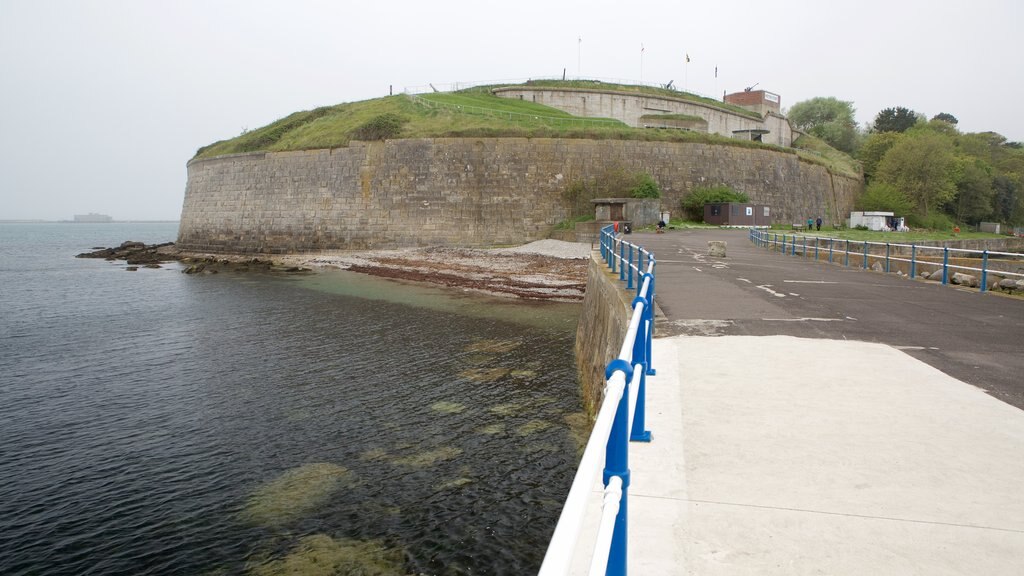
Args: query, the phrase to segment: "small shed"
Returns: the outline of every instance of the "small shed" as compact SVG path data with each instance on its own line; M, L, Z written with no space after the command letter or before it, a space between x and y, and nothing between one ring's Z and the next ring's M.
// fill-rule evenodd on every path
M772 215L770 206L766 205L747 203L709 203L704 205L704 223L726 226L744 226L753 227L770 226L772 222Z
M849 228L855 228L859 226L863 226L870 230L879 231L900 231L905 230L904 218L894 216L894 212L876 211L855 211L850 213Z

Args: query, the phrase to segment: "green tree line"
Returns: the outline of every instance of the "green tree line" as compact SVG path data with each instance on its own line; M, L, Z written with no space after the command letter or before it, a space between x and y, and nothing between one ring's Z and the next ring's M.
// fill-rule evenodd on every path
M1024 147L995 132L963 133L958 130L956 116L943 112L930 119L907 108L898 106L880 111L872 124L861 130L855 124L853 103L831 98L815 98L794 105L789 111L789 118L797 128L821 138L835 148L850 154L862 163L866 186L857 204L858 209L892 211L900 215L906 215L913 226L948 229L956 223L974 225L981 221L994 221L1017 225L1024 225Z

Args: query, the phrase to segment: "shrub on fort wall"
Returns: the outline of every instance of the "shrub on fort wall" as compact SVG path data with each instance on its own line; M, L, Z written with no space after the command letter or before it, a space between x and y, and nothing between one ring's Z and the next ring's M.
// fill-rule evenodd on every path
M353 130L351 134L351 139L355 140L368 141L392 139L397 138L401 133L403 125L408 122L408 119L393 113L384 113L373 118L369 121Z
M570 181L562 195L572 218L594 214L594 206L591 201L597 198L661 198L660 188L655 179L646 172L636 172L628 170L621 166L609 166L593 178Z
M750 201L747 194L733 189L727 185L718 185L709 187L697 187L681 200L681 208L694 220L701 220L703 216L704 205L708 203L725 202L734 202L745 203Z

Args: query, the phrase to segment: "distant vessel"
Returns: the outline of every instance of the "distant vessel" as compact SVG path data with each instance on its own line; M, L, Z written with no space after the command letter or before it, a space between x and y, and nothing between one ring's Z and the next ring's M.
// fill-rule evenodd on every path
M108 223L114 220L111 216L94 213L90 213L85 215L74 215L74 222L79 223Z

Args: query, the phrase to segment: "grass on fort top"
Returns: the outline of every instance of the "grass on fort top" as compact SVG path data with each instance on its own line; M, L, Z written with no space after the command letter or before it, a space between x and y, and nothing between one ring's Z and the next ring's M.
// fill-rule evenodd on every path
M607 139L706 143L751 148L768 148L799 155L803 160L823 165L836 173L859 177L859 168L855 161L837 151L826 153L827 145L802 137L796 144L796 150L686 130L662 130L633 128L614 120L576 117L560 110L529 101L496 97L485 88L477 88L459 92L430 94L413 97L401 95L324 107L295 113L260 128L245 131L237 137L213 143L198 150L195 158L207 158L228 154L263 151L289 151L346 147L359 133L360 129L383 117L401 118L392 138L468 137L502 137ZM809 148L820 153L807 153L799 148Z

